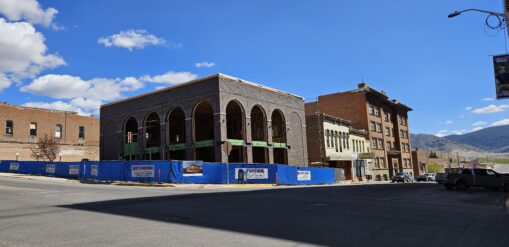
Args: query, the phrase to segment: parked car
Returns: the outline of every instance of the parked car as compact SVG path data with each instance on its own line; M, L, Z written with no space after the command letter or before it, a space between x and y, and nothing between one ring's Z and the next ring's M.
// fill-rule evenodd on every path
M429 182L430 181L435 181L435 173L425 173L427 174L420 175L417 177L417 181Z
M445 184L447 182L447 178L448 174L446 173L437 173L435 176L435 182L437 182L439 184Z
M428 173L424 175L427 175L428 181L435 181L436 174L434 173Z
M392 182L401 182L405 183L409 182L413 182L413 178L409 173L405 172L399 172L401 173L396 173L396 175L392 177Z
M447 189L451 189L455 187L458 190L464 190L470 187L481 187L488 188L494 190L498 190L501 188L505 191L509 192L509 174L500 174L490 169L483 169L478 168L474 169L464 169L461 173L453 174L448 174L447 181L444 185Z

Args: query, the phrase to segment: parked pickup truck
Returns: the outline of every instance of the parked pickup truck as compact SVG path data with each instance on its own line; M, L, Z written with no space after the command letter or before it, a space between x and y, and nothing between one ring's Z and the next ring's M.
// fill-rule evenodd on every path
M470 187L483 187L488 188L494 190L498 190L501 188L505 191L509 191L509 174L500 174L490 169L474 168L476 169L465 169L460 173L448 174L447 181L444 185L447 189L453 189L454 187L458 190L464 190Z

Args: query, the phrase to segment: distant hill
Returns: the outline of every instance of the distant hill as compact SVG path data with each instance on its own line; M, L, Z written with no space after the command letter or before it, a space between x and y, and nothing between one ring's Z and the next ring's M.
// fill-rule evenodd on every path
M477 131L461 135L450 135L443 138L458 143L469 145L477 148L496 153L509 152L509 124L504 126L500 126L487 128Z
M461 135L451 135L441 138L433 135L425 134L411 134L412 148L425 149L447 152L472 153L478 152L503 153L509 153L509 125L504 126L490 127L481 130Z
M441 138L434 135L426 134L411 134L411 142L412 148L440 151L443 152L458 152L462 153L469 152L482 152L485 150L472 146L452 141L445 138Z

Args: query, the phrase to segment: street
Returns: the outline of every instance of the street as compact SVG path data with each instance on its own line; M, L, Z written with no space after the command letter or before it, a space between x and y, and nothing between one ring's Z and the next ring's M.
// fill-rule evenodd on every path
M298 245L347 246L507 246L509 242L509 216L504 205L509 193L474 190L464 192L448 191L433 183L386 184L347 186L279 187L240 188L187 186L180 187L144 187L95 184L83 184L62 180L17 178L0 176L0 246L244 246L294 246Z

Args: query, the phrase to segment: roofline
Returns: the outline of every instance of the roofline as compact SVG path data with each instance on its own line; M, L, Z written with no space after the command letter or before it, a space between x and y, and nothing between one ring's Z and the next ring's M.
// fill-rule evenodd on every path
M350 127L351 125L351 121L349 120L344 119L334 116L330 115L320 112L316 112L315 114L324 118L325 119L329 119L333 121L338 121L336 122L344 123Z
M389 98L386 94L382 93L377 90L368 86L365 88L360 88L346 91L333 93L329 94L321 95L319 97L325 96L329 96L337 94L348 93L368 93L373 94L378 97L380 97L385 101L391 105L395 107L400 107L408 111L413 111L413 109L404 104L398 101L399 102L394 102L395 99L390 100Z
M165 91L173 90L173 89L196 83L207 80L213 78L222 78L220 77L226 78L246 84L256 87L275 92L281 94L298 98L304 100L304 98L296 95L279 90L259 84L248 81L235 77L220 73L215 74L211 75L205 77L199 78L183 83L182 83L156 90L141 94L116 101L101 105L101 108L132 100L140 98Z
M79 115L77 112L73 111L67 111L61 110L51 109L36 107L32 107L19 105L15 105L3 102L0 102L0 106L1 105L9 107L20 108L31 110L41 111L45 111L55 113L60 113L69 114L81 117L88 118L99 119L94 115L89 115L91 116L83 115Z

